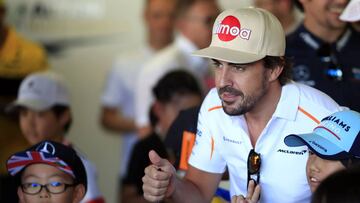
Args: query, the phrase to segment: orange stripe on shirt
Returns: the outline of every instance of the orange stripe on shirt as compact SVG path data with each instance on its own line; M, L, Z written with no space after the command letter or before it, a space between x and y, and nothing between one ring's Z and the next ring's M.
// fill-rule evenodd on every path
M209 112L217 109L221 109L223 107L221 106L214 106L216 107L212 107L208 109Z
M301 112L311 119L312 120L318 124L321 122L312 115L299 106L298 108L300 112Z
M210 159L211 161L212 157L214 149L214 140L212 135L211 140L211 149Z

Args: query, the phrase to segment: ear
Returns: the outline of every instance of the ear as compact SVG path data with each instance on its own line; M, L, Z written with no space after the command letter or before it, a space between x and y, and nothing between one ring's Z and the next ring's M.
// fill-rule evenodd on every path
M85 186L83 184L79 184L75 186L73 198L73 203L78 203L84 198L85 194Z
M282 66L281 66L277 65L279 66L274 67L276 68L270 69L270 74L268 80L270 82L272 82L278 79L278 78L282 72L284 67Z
M24 198L24 194L20 186L19 186L17 190L17 194L19 198L19 203L24 203L25 202Z
M71 113L69 109L68 109L66 110L65 110L61 116L60 115L59 121L62 126L65 126L66 123L69 122L70 118L71 120Z
M161 115L164 111L164 106L161 102L157 101L155 101L152 107L152 110L155 116L159 119L161 116Z

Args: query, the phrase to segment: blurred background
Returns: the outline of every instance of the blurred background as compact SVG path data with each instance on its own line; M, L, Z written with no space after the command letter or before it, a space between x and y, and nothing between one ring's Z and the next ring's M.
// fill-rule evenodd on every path
M141 12L144 1L140 0L131 1L106 0L7 0L7 23L16 28L16 30L25 36L43 45L48 52L50 68L64 75L72 95L72 107L74 123L67 137L96 165L98 171L100 188L107 202L116 202L116 193L121 139L117 136L113 136L108 132L102 129L99 123L100 97L103 87L106 74L111 67L115 55L138 46L144 40L143 27ZM219 2L223 9L252 5L250 0L220 0Z

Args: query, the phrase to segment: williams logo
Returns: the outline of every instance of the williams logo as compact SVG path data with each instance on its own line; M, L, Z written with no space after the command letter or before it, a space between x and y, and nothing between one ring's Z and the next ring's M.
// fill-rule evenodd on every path
M287 154L302 155L303 155L307 153L307 150L303 150L299 151L290 150L278 149L277 153L278 152Z

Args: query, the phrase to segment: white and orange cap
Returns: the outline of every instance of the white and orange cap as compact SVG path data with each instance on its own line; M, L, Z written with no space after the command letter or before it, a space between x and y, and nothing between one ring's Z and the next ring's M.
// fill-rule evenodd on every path
M194 52L195 57L196 56L206 57L233 63L250 63L261 59L267 56L284 56L285 52L285 33L280 23L276 17L268 11L258 8L241 8L239 9L231 9L223 11L216 19L213 27L212 40L209 47Z
M347 22L353 22L360 21L360 0L351 0L347 6L346 7L342 14L341 13L340 19Z

